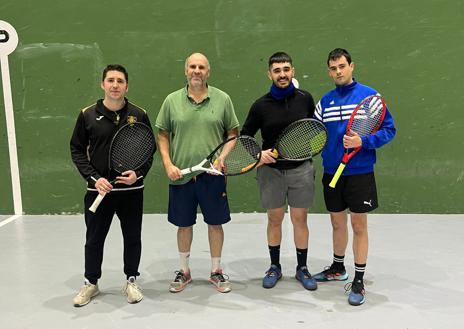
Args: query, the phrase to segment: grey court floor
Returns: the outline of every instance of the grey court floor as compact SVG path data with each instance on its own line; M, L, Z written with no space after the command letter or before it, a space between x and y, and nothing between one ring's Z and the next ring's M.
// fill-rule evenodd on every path
M265 214L250 214L234 214L232 222L224 226L226 238L223 255L223 265L233 284L233 291L227 294L219 294L207 281L210 267L206 228L200 217L196 226L190 264L194 281L182 293L170 294L167 288L178 266L175 228L166 222L166 215L145 215L143 233L143 251L139 278L145 297L139 304L129 305L121 293L124 277L122 270L122 246L118 219L114 220L106 245L102 279L99 283L102 293L84 308L73 308L71 300L82 283L84 228L83 216L22 216L13 220L8 216L0 216L0 329L53 328L295 328L343 328L428 329L464 328L464 273L463 250L464 215L370 215L370 251L366 276L366 303L358 308L348 305L343 282L320 284L316 292L305 291L294 278L295 260L291 225L286 218L282 248L282 261L284 277L274 289L265 290L261 286L261 279L269 264L265 236ZM326 214L311 215L309 219L311 233L309 265L313 273L330 264L332 255L330 223ZM348 271L353 273L351 248L347 253Z

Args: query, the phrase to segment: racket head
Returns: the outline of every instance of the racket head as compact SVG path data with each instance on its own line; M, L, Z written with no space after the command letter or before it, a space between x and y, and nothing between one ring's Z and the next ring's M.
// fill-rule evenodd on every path
M109 167L120 174L128 170L137 170L150 159L154 152L155 148L155 140L152 128L141 122L127 123L119 129L113 137L110 147Z
M240 135L227 140L216 148L207 158L211 164L216 164L222 157L225 165L223 172L223 175L228 176L234 176L244 174L254 169L259 162L261 157L261 148L257 141L252 136Z
M322 151L326 144L327 140L327 131L324 125L316 119L306 118L294 122L287 126L279 136L275 147L280 157L292 161L299 161L311 159Z
M352 131L357 133L361 137L367 136L377 131L382 123L386 113L386 104L384 100L381 96L377 95L373 95L367 97L360 102L352 113L348 122L346 131L348 135Z

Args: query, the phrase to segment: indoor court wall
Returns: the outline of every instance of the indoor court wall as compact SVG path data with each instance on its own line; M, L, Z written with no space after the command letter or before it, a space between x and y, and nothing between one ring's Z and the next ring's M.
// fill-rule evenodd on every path
M73 214L82 212L85 184L70 159L69 141L79 110L103 96L100 87L101 71L108 63L122 63L129 71L129 99L147 110L153 124L165 95L182 87L185 82L183 73L185 57L199 50L207 55L211 64L210 84L229 93L234 103L239 121L243 122L253 101L268 91L270 83L266 75L268 57L275 51L285 51L292 55L300 88L309 90L317 100L333 86L326 69L326 56L335 47L347 48L354 58L356 80L379 90L386 100L397 125L398 133L394 140L379 151L376 172L380 203L379 213L464 213L464 138L463 90L460 86L464 31L464 6L462 1L394 1L373 3L367 0L340 2L295 0L179 1L60 1L3 0L0 6L0 18L14 26L19 36L19 44L15 52L8 56L15 117L23 209L25 214ZM232 212L264 212L259 203L255 174L229 178L229 196ZM166 213L168 182L157 153L154 164L146 180L145 213ZM4 104L0 99L0 214L13 214L13 207ZM325 212L321 191L321 163L317 158L317 200L312 212Z

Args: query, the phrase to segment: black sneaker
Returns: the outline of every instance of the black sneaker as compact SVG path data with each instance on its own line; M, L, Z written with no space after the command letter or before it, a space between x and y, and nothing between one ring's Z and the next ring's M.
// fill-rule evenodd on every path
M335 281L344 281L348 279L348 275L345 269L341 271L337 269L336 269L331 266L327 268L321 272L314 275L313 277L316 281L320 282Z

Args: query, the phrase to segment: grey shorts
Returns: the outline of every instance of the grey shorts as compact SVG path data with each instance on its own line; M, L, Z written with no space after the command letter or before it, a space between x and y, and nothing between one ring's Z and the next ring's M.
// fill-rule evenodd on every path
M314 190L315 170L311 161L307 161L296 168L288 170L281 170L272 168L266 165L258 168L257 173L258 183L260 191L261 204L266 209L283 208L287 202L289 206L295 208L309 208L313 205L314 197Z

